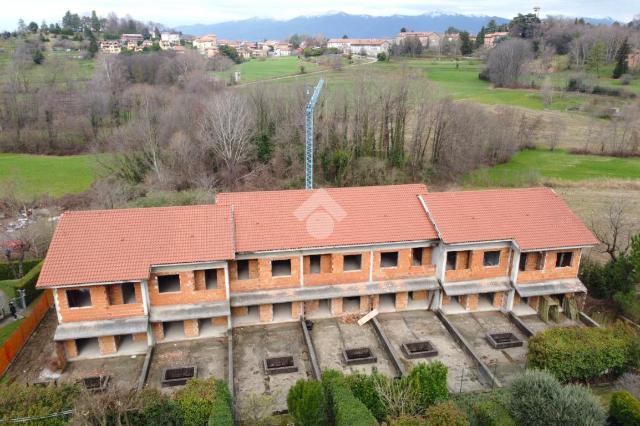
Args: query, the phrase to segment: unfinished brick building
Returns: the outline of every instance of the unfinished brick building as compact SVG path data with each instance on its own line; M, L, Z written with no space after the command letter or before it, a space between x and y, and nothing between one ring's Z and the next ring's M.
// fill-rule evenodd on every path
M597 240L552 190L546 188L438 193L429 193L424 185L408 185L312 190L273 191L218 194L215 205L99 211L67 212L61 217L38 282L38 288L53 289L59 323L55 336L71 359L143 351L154 342L222 335L237 326L336 316L346 313L442 308L451 312L490 309L508 311L522 305L537 309L541 296L552 296L562 306L563 300L587 291L576 277L582 249L597 244Z

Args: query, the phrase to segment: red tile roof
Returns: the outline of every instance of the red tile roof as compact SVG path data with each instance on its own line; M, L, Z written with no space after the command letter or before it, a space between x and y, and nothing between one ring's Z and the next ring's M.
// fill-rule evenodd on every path
M233 205L236 231L236 252L248 252L380 243L437 239L437 235L417 196L427 194L427 187L421 184L321 189L312 191L296 190L227 193L218 194L216 203Z
M546 188L520 189L428 193L425 199L426 203L445 243L457 243L502 240L515 240L522 250L594 245L599 243L588 228L572 212L565 203L552 189Z
M231 212L229 207L213 205L132 209L85 211L71 211L64 213L59 222L38 280L38 287L147 279L151 265L188 263L232 259L234 255L232 233Z

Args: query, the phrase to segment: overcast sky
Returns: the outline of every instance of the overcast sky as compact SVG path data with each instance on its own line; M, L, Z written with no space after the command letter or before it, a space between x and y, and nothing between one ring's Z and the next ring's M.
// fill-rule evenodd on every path
M66 10L81 14L88 14L94 8L101 16L113 12L119 15L129 14L139 20L160 22L170 26L199 23L210 23L255 17L266 17L285 19L301 15L315 15L335 11L359 14L382 15L402 14L413 15L434 11L510 17L519 12L527 12L536 4L542 8L542 14L591 17L600 18L607 17L626 22L631 20L634 15L640 13L640 0L537 0L523 1L501 0L396 0L352 0L346 3L342 0L305 1L281 0L93 0L4 0L0 18L0 29L16 29L18 19L23 18L27 23L33 20L39 23L44 19L48 22L58 22Z

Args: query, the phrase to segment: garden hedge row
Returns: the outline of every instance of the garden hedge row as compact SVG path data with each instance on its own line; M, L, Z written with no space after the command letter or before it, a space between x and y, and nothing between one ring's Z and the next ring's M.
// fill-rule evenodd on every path
M630 367L638 364L640 353L640 345L637 334L626 325L619 323L610 328L562 327L552 328L537 334L529 340L528 362L530 367L548 371L562 382L590 382L606 374L618 375Z
M17 296L17 289L24 289L26 292L26 300L27 304L31 303L41 292L35 288L42 266L42 261L40 261L25 274L22 278L18 279L6 280L0 281L0 289L6 292L7 297L12 298Z
M618 391L613 394L610 401L609 414L616 422L622 426L633 426L640 425L640 401L632 396L628 391Z
M11 264L7 263L0 263L0 281L7 280L11 280L16 279L14 275L14 267L17 271L18 266L16 262ZM23 266L25 274L32 269L32 268L42 261L40 260L27 260L23 262Z
M373 415L361 401L355 397L346 381L344 377L340 372L333 370L327 370L322 377L322 381L327 397L327 399L335 426L376 426L378 423Z

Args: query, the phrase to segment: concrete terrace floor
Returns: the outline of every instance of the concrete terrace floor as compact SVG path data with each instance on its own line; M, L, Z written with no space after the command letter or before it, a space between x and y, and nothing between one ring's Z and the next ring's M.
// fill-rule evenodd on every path
M449 333L433 311L417 310L382 314L377 317L385 334L393 346L394 350L404 364L407 371L414 365L420 362L440 361L448 367L448 384L451 392L456 393L477 391L487 389L479 376L479 372L469 355L464 352ZM401 350L401 344L429 339L438 351L438 355L433 357L412 359L406 358Z
M211 377L227 381L228 368L227 359L228 355L227 338L222 336L217 338L206 338L156 344L152 358L145 386L162 390L167 394L181 388L181 386L163 388L161 384L163 369L168 368L196 365L197 369L197 377L203 379Z
M553 327L559 326L564 327L580 326L580 327L585 325L580 322L573 321L561 313L560 317L560 321L557 323L550 321L549 323L545 323L537 314L533 314L535 315L518 316L523 322L526 325L535 333L537 333Z
M296 322L279 324L240 327L233 329L234 355L234 383L236 394L236 400L241 413L249 398L253 395L269 394L273 400L273 411L285 411L287 407L286 399L289 388L300 379L311 379L313 375L300 323ZM298 367L298 372L275 374L265 374L263 365L264 359L279 356L292 355Z
M347 374L359 372L370 374L374 369L389 377L394 377L398 374L370 323L360 326L356 323L345 323L339 318L313 320L313 327L311 334L320 367L323 372L330 369L335 369ZM343 360L342 350L360 348L368 347L377 359L376 363L347 366Z
M478 355L503 385L508 384L515 374L525 370L527 351L527 338L509 319L506 315L498 311L491 312L480 312L452 315L446 316L464 337ZM523 346L519 347L503 349L494 349L485 339L488 332L494 333L511 332L523 341Z

